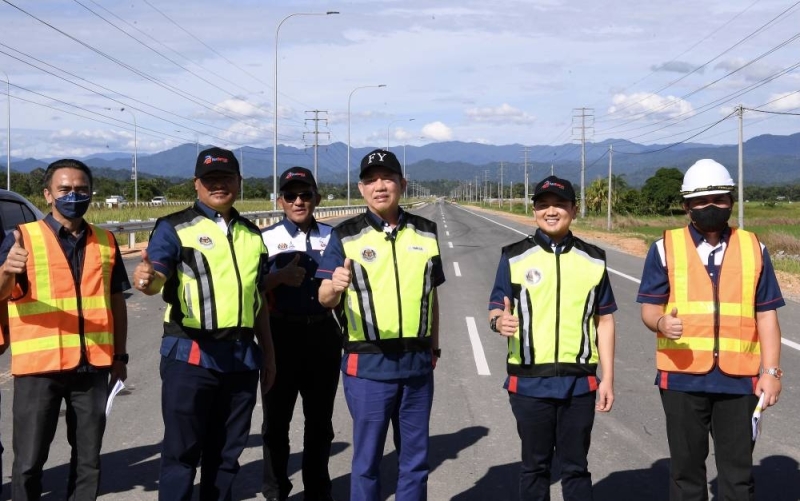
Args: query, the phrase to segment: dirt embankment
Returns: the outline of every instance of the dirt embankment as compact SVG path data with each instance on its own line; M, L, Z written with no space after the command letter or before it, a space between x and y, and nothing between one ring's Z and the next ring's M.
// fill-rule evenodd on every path
M574 231L577 236L597 242L601 242L606 245L620 251L643 258L647 254L648 246L643 240L639 238L596 231L581 228ZM800 276L780 271L775 271L784 297L796 301L800 301ZM524 224L534 226L533 218L530 216L502 213L503 216L516 220ZM496 211L491 211L477 207L470 207L479 211L496 213Z

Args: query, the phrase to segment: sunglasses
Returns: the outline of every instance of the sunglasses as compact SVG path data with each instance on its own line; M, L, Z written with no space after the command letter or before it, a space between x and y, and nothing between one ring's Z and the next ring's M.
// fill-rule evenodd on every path
M314 192L305 191L297 193L286 192L282 193L282 196L286 202L293 203L298 197L304 202L309 202L314 196Z

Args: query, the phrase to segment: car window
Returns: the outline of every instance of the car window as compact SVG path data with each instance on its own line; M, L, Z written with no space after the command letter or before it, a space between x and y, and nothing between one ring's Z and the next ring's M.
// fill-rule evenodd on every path
M21 224L37 220L36 219L36 215L25 205L13 200L0 200L0 219L4 232L9 230Z

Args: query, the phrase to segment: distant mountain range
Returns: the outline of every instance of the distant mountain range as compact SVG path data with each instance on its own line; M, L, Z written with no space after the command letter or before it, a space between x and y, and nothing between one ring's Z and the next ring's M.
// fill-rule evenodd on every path
M408 178L420 181L442 179L493 181L499 180L501 162L504 182L523 182L525 146L518 144L500 146L452 141L416 146L395 146L391 148L401 161L405 159ZM594 179L607 176L609 145L613 144L612 173L624 176L630 186L640 186L660 167L676 167L683 171L700 158L712 158L727 166L736 180L738 169L738 146L685 143L676 146L660 145L645 145L614 139L598 143L586 143L586 174L587 184ZM744 143L744 176L748 183L765 185L800 183L800 133L787 136L761 135ZM531 182L543 178L553 170L557 175L576 181L580 179L580 144L566 144L558 146L527 146L528 169ZM183 179L192 177L196 158L196 144L186 144L161 152L136 157L140 178L158 176ZM347 144L339 142L318 148L318 176L321 182L342 183L346 181ZM237 151L245 178L269 178L273 171L272 148L243 147ZM131 175L132 157L129 153L110 152L88 156L84 160L101 175L123 179ZM278 149L278 173L296 164L313 169L313 148L303 149L280 145ZM361 158L375 147L351 148L351 181L357 180ZM48 165L43 159L12 160L12 170L27 172Z

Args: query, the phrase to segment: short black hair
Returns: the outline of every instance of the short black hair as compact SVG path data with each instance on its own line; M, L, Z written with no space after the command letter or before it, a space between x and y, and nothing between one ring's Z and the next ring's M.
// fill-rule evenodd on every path
M91 191L93 184L93 177L90 168L84 163L75 159L60 159L49 164L45 172L43 180L43 188L48 189L50 188L50 184L55 171L65 168L72 168L80 170L88 176L89 180L89 186Z

